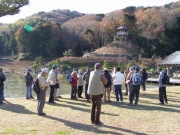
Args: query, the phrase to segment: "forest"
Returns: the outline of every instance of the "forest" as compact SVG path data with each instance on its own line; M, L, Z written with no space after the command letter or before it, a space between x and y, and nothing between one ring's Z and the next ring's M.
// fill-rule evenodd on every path
M18 56L19 59L35 59L36 57L51 58L58 58L66 55L67 50L71 50L72 56L80 57L86 52L92 52L97 49L107 45L117 40L117 28L121 26L127 26L129 34L127 40L132 43L132 45L140 48L140 53L142 57L146 58L150 58L154 56L164 57L180 49L179 42L180 44L180 2L173 2L160 7L137 7L131 6L105 14L89 14L79 13L75 11L63 10L54 10L50 12L40 12L11 24L0 24L0 56Z

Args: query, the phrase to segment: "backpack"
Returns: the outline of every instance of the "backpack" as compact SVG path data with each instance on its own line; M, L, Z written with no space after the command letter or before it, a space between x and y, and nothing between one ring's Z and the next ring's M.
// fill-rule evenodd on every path
M73 82L72 77L73 76L69 75L67 77L68 84L69 82L71 84Z
M165 74L164 72L164 76L162 80L162 84L168 84L169 82L169 77L166 72Z
M135 73L132 75L131 82L132 80L132 85L141 85L142 79L141 75L139 73Z
M41 89L40 88L39 82L38 78L36 78L33 84L33 89L37 95L38 94L39 94Z

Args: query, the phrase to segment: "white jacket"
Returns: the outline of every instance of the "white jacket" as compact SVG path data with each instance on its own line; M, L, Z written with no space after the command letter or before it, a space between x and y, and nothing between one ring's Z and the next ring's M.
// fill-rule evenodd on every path
M48 83L50 79L50 85L55 85L56 83L56 77L57 79L55 71L52 69L49 73L47 80Z
M115 85L122 85L125 81L124 73L123 75L121 72L117 72L112 75L112 76L114 80L113 83Z

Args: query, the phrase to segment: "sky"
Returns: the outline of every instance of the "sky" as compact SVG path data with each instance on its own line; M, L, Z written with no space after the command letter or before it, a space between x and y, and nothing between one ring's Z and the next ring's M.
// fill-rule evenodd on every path
M149 6L162 6L169 3L178 1L180 0L28 0L30 1L29 5L22 7L20 13L15 15L9 15L4 17L0 17L0 23L12 23L18 21L18 20L39 12L43 11L48 12L52 10L56 10L58 9L62 10L63 9L67 9L71 11L77 11L77 12L89 14L92 13L98 14L99 13L103 13L105 14L113 11L122 9L129 6L137 6L135 7L142 6L146 7Z

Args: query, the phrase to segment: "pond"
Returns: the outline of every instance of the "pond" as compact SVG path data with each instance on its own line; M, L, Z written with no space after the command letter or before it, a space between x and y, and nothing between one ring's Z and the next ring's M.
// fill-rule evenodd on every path
M26 89L24 75L20 74L7 73L9 74L5 74L7 79L5 82L5 88L4 95L5 93L5 98L12 98L21 97L25 97L26 91ZM67 78L66 75L64 75L63 82L61 86L61 95L66 94L70 94L71 90L71 88L70 83L69 85L66 79ZM146 83L146 88L156 88L158 87L156 83ZM125 92L125 88L123 84L123 92ZM33 90L33 96L36 96L35 92ZM49 95L49 89L48 87L47 95ZM33 75L35 80L36 76L36 75Z

